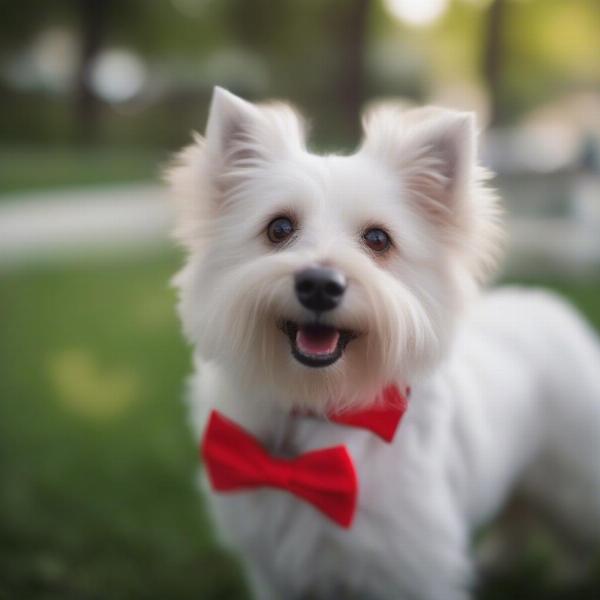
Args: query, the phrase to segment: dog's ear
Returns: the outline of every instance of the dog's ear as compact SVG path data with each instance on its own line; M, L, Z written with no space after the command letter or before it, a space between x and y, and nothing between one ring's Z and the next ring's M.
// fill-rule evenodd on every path
M289 105L281 103L258 105L248 102L221 88L216 87L213 94L205 136L195 135L193 143L178 154L165 171L165 177L171 188L176 208L176 221L175 236L186 248L195 251L203 247L211 219L223 207L223 201L234 197L236 190L242 190L249 176L261 176L261 172L273 161L284 160L294 153L304 148L304 135L301 119Z
M375 153L384 160L399 174L404 188L431 218L441 219L459 209L462 201L468 195L469 187L475 176L476 160L476 134L473 114L430 107L401 112L393 107L388 106L376 110L365 118L365 148L368 152Z
M476 134L473 114L453 111L432 111L421 120L414 122L414 132L407 140L406 157L412 157L411 164L404 164L407 190L418 198L433 217L441 218L446 214L460 209L461 203L468 199L470 186L474 176L476 152Z
M236 162L262 156L265 150L257 145L257 130L263 118L258 108L253 104L244 100L220 87L215 87L211 101L205 135L208 151L212 160L219 163L222 168L232 165Z
M478 165L477 157L475 120L473 114L433 107L404 110L396 106L387 105L373 109L364 119L365 137L362 150L383 164L387 164L398 177L399 193L415 206L436 228L451 248L457 249L472 266L472 270L480 277L492 267L501 247L501 231L497 199L495 193L486 184L490 174Z
M282 104L256 105L242 99L222 88L215 87L210 107L205 139L207 155L214 178L213 182L219 190L226 191L247 174L249 169L259 169L271 161L285 158L295 151L304 147L304 136L300 118L290 106Z

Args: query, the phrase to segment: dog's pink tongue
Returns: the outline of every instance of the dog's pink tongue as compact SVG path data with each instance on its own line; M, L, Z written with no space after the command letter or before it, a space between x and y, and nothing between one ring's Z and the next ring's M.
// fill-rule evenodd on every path
M296 343L299 350L305 354L314 355L325 355L332 354L336 349L339 338L339 333L335 328L325 327L314 327L308 326L306 327L299 327L296 337Z

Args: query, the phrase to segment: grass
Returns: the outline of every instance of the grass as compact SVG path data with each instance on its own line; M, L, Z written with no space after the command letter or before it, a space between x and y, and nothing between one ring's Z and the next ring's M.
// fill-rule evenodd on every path
M189 353L182 343L173 310L174 298L166 284L177 262L171 257L154 262L77 267L54 270L15 272L0 279L1 332L0 349L0 598L243 598L243 589L237 565L215 547L213 536L194 485L197 457L182 401L183 379L189 368Z
M100 184L157 180L159 174L160 165L168 159L168 153L138 148L84 148L47 146L49 147L0 147L0 195L15 192Z
M154 259L15 271L0 276L0 580L0 598L71 599L119 598L178 599L234 599L246 597L238 564L217 547L194 482L198 458L181 399L184 378L190 367L190 353L182 341L174 313L174 298L166 283L177 267L178 257L170 255ZM548 567L533 554L517 572L485 589L480 596L485 599L555 597L545 594ZM600 284L559 285L600 328ZM561 598L600 597L592 591L590 596L562 594Z

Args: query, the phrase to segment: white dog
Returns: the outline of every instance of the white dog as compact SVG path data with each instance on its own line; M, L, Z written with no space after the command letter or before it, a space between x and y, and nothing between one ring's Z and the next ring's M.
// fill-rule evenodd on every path
M176 235L188 251L187 264L176 278L185 333L194 345L197 371L191 384L191 406L209 476L203 479L223 541L242 555L257 598L459 599L469 597L474 577L469 538L475 527L494 517L517 486L588 543L600 539L600 350L592 332L567 305L543 292L509 289L478 295L478 285L494 266L501 239L496 197L485 185L486 175L477 164L474 124L471 115L439 109L408 110L380 106L364 119L364 141L355 154L318 156L306 150L303 125L296 113L285 104L253 105L218 87L214 93L205 136L183 151L169 176L179 208Z

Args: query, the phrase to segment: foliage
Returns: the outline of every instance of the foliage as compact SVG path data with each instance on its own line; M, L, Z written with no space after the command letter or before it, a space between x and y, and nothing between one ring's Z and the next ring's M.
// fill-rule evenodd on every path
M51 3L0 1L0 67L29 49L39 33L53 27L67 28L85 41L85 7L98 3L104 16L97 32L99 48L118 47L137 52L149 69L149 86L146 95L123 112L104 105L101 117L102 127L96 127L97 142L169 144L180 140L184 131L201 126L212 85L223 84L252 99L274 96L290 98L314 117L319 144L347 145L356 140L356 107L345 108L355 95L360 101L379 96L403 96L425 101L445 87L467 85L485 88L489 83L484 62L488 34L486 25L491 1L453 0L445 16L428 28L411 28L393 19L384 7L384 0L307 0L302 2L255 0L171 0L157 3L144 0L57 0ZM570 91L592 89L600 83L600 14L596 0L493 0L504 5L505 18L500 32L498 101L504 121L515 121L532 109ZM23 105L24 93L5 84L0 97L0 128L9 140L68 141L72 137L73 97L86 80L80 67L72 93L55 96L41 89L30 93ZM351 17L363 2L368 9L355 32Z
M105 149L50 147L44 149L27 147L0 147L0 191L3 195L9 192L123 182L144 181L156 179L158 174L156 165L167 160L167 154L154 152L141 148L114 148L109 151Z

